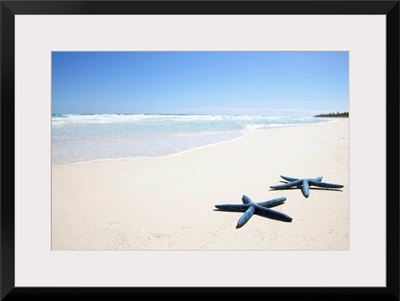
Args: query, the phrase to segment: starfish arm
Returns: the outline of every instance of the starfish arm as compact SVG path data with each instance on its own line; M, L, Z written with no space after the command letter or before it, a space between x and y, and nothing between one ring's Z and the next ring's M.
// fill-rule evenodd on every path
M309 181L310 185L311 185L319 187L330 188L342 188L345 186L338 184L334 184L322 182L319 182L311 180Z
M248 204L252 203L252 201L248 196L244 195L243 194L242 200L243 204Z
M309 184L308 180L303 180L302 183L301 190L303 194L307 199L309 195Z
M307 180L313 181L316 181L321 182L323 178L321 175L320 177L315 178L311 178Z
M248 208L238 221L237 224L236 228L240 228L241 227L246 223L248 222L248 221L253 215L255 211L255 210L254 206L249 206Z
M286 197L280 197L282 198L278 198L267 201L257 203L257 205L268 208L271 208L280 205L284 203L286 199Z
M292 218L285 214L280 212L276 211L254 204L254 206L256 209L256 214L257 214L261 216L276 220L278 220L286 222L291 222L292 220Z
M248 209L249 205L241 204L224 204L220 205L215 205L215 207L222 211L227 211L240 212L244 212Z
M284 189L292 187L301 185L302 181L303 180L298 180L288 183L280 185L270 186L270 188L277 189Z
M296 181L301 179L295 178L284 176L281 175L280 177L285 180L291 182Z

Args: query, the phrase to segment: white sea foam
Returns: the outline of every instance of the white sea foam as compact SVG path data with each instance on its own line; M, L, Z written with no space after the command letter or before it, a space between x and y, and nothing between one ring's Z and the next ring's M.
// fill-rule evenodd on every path
M113 123L130 122L134 122L141 121L149 116L142 114L132 114L128 115L124 114L102 114L84 115L67 114L63 115L52 116L52 126L59 126L73 124L106 124Z
M99 124L122 123L136 123L142 121L172 121L182 122L228 121L263 121L267 122L274 121L287 122L293 118L286 116L273 116L251 115L174 115L152 114L89 114L85 115L71 114L63 114L61 115L53 115L52 120L52 124L54 127L66 125L87 124ZM306 117L296 119L307 121L310 117Z

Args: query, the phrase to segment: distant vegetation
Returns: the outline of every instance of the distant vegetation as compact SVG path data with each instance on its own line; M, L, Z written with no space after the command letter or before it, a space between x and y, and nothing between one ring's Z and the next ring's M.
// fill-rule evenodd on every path
M335 113L331 112L333 113L323 114L316 115L313 117L342 117L347 118L349 117L349 113L348 112L338 113L340 112Z

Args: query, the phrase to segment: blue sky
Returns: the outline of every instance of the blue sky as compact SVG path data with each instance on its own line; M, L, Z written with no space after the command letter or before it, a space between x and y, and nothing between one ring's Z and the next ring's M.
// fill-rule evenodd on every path
M192 114L206 114L309 115L349 110L348 52L52 52L52 114L133 113Z

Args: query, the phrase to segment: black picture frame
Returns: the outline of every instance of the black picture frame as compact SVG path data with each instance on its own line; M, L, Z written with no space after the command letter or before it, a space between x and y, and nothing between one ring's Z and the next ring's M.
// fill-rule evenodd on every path
M126 300L171 298L176 300L205 299L213 298L235 300L399 300L399 112L399 1L1 1L0 11L1 19L1 211L0 215L1 233L1 300L26 300L36 298L43 300L69 299L74 300ZM98 14L277 14L344 15L386 15L386 61L387 73L386 124L387 136L386 155L387 192L386 225L387 237L386 287L326 287L304 288L294 287L264 288L254 287L250 288L240 287L142 287L138 288L114 287L15 287L15 247L14 224L15 217L14 202L14 171L15 158L14 137L15 55L15 15L25 15Z

